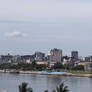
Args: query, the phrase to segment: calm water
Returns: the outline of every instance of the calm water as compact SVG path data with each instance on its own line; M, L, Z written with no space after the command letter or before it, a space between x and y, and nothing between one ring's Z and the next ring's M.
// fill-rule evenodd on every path
M61 81L65 82L66 85L69 86L70 92L91 92L92 90L92 79L88 78L73 77L69 77L55 76L42 75L26 74L8 74L0 73L0 90L8 90L8 92L18 92L18 85L22 83L23 82L27 82L29 83L29 87L30 86L33 88L34 92L44 92L44 90L49 89L49 92L51 89L55 89L57 85L61 83Z

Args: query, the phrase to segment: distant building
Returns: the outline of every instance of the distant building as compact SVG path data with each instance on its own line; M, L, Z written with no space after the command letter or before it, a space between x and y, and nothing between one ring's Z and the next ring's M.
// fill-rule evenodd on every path
M68 63L69 61L69 57L67 56L63 56L62 59L62 64L64 65Z
M71 57L65 56L63 58L62 64L65 65L74 66L75 61L72 60Z
M7 55L1 55L0 58L0 63L11 63L13 58L13 56L9 54Z
M48 63L49 67L53 67L56 63L57 62L50 62Z
M38 60L44 60L45 58L45 53L39 52L35 52L35 58L36 62Z
M86 62L85 66L84 67L85 70L89 70L92 71L92 62Z
M92 56L90 56L90 62L92 62Z
M35 56L33 55L23 55L25 56L21 56L21 62L24 63L31 63L35 60Z
M51 62L58 63L56 62L61 62L62 56L62 50L54 48L54 49L51 50L48 54L48 61Z
M85 61L86 62L92 62L92 56L89 56L81 58L81 60Z
M41 57L41 58L45 57L45 53L39 52L35 52L35 57Z
M35 64L42 65L46 64L47 66L48 63L44 61L40 60L35 62L37 63Z
M80 65L84 66L88 63L86 62L78 62L77 66L78 65Z
M78 60L78 51L72 51L71 54L71 58L74 60Z
M92 71L92 62L78 62L74 65L80 65L84 66L84 70L88 70Z
M86 62L90 62L90 57L83 57L82 60Z

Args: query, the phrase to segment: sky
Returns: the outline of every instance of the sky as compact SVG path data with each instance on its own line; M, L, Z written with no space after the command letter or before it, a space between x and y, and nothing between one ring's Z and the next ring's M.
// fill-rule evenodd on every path
M63 55L69 55L72 50L76 50L79 51L79 55L81 56L85 56L92 55L92 9L92 0L0 0L0 54L5 54L10 53L15 55L18 54L32 54L36 51L41 51L47 53L50 49L54 48L58 48L63 50Z

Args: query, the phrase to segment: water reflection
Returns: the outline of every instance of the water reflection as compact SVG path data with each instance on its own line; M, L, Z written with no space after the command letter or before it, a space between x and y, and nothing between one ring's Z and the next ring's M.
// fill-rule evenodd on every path
M34 92L44 92L44 90L49 89L50 92L51 90L56 88L56 86L62 82L62 81L66 83L65 84L69 86L70 92L91 92L92 88L92 79L88 78L78 77L65 77L59 76L43 75L27 74L8 74L0 73L0 90L8 90L10 92L18 92L18 85L22 83L23 82L27 82L29 83L29 87L30 86L33 88Z

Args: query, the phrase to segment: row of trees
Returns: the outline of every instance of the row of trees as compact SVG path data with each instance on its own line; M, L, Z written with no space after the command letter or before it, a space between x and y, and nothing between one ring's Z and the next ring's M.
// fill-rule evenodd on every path
M33 90L30 86L28 89L27 85L28 87L28 83L23 82L20 86L19 84L19 92L33 92ZM68 86L65 86L64 83L62 83L55 89L57 90L52 90L52 92L69 92ZM43 91L46 92L48 92L48 90Z
M26 64L22 63L16 64L0 64L0 69L11 69L22 70L26 71L27 70L32 70L36 71L37 69L37 71L46 70L48 67L48 65L43 64L45 65L40 65L36 64L35 60L34 62L31 63L33 64ZM80 65L75 66L71 65L73 66L69 65L64 65L61 63L56 63L52 68L51 66L51 70L54 69L58 69L71 70L84 70L84 66Z
M62 63L57 63L51 68L54 69L58 69L71 70L84 70L84 66L82 65L77 65L75 66L71 65L73 66L69 65L62 65Z
M37 71L45 70L47 66L48 65L43 64L45 65L38 65L34 62L31 64L26 64L22 63L16 64L0 64L0 69L11 69L22 70L26 71L27 70L39 70Z

